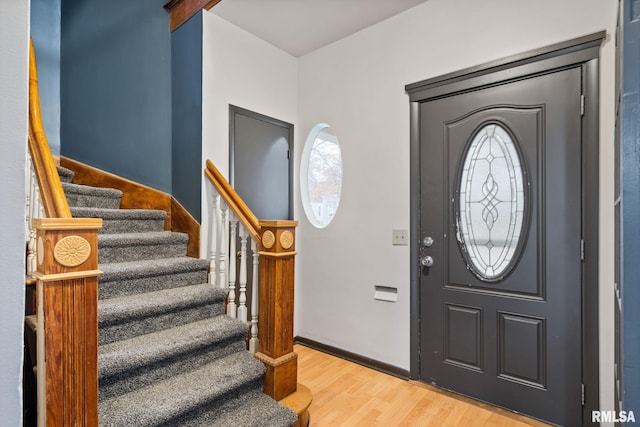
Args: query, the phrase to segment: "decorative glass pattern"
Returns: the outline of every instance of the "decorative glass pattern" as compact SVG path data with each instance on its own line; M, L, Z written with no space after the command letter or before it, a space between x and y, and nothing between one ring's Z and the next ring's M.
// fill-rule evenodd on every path
M502 126L492 123L484 126L477 132L470 145L463 160L458 186L457 215L457 238L469 267L482 281L499 281L508 273L515 261L516 251L522 234L525 215L525 187L523 165L517 149L510 135Z

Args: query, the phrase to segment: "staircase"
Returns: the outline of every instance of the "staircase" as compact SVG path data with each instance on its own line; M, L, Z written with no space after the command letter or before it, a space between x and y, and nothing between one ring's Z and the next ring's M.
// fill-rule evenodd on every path
M67 169L58 168L73 218L103 218L103 226L98 237L98 266L104 273L99 280L98 326L99 330L98 364L99 368L99 426L291 426L297 422L296 413L280 405L262 392L265 367L246 350L247 324L224 314L223 309L226 292L207 283L208 261L186 256L188 235L163 230L167 212L154 210L119 209L122 191L72 184L73 172Z

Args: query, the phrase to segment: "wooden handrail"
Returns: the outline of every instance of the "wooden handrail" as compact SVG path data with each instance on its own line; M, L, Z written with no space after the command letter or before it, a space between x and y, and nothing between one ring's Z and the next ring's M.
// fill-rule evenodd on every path
M50 218L68 218L72 217L50 149L42 123L38 84L38 79L34 48L32 39L30 45L29 88L29 123L28 144L40 190L41 198L46 216Z
M261 238L260 231L261 227L260 222L250 209L221 173L209 159L206 162L205 174L221 196L256 242L260 242Z

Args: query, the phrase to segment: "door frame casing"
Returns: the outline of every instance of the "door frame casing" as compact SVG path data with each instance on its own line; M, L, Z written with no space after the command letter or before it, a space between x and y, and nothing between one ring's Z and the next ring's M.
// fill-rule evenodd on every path
M598 240L599 226L599 65L600 45L607 34L603 31L593 34L422 81L404 86L410 100L410 322L410 378L416 380L427 377L421 373L420 339L422 327L429 327L421 324L421 300L419 254L421 205L420 126L420 104L437 99L488 88L510 82L571 68L582 68L582 93L584 97L584 106L581 126L582 148L582 236L584 243L584 257L582 265L582 376L584 388L583 424L591 425L591 412L599 409L599 340L598 315L599 301L598 280L599 244Z

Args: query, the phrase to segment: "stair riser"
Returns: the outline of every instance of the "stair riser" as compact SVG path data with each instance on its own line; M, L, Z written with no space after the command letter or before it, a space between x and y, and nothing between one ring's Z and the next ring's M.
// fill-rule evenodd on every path
M186 255L187 244L169 243L162 245L155 244L149 245L143 245L129 246L125 245L104 247L99 245L98 263L104 263L121 262L168 258L174 258Z
M117 341L132 338L140 335L162 330L215 316L223 314L223 305L220 301L210 305L191 307L189 309L176 311L167 313L158 313L157 315L144 318L132 318L113 324L105 325L99 322L99 345L106 344Z
M128 371L106 378L100 377L100 400L106 399L144 387L162 379L204 366L207 363L239 351L245 351L244 336L235 336L223 341L213 343L207 347L193 349L189 353L173 355L170 359L161 360L155 363L138 367L133 371Z
M78 207L87 207L111 209L117 209L120 207L121 197L106 197L66 192L67 199L69 206Z
M153 232L164 231L164 220L148 220L144 219L134 220L111 220L103 219L103 227L99 231L100 234L115 234L130 233Z
M208 280L206 271L197 271L195 272L175 273L161 276L157 276L128 279L105 282L100 281L99 292L99 299L105 299L121 297L140 293L156 291L167 289L204 283Z

